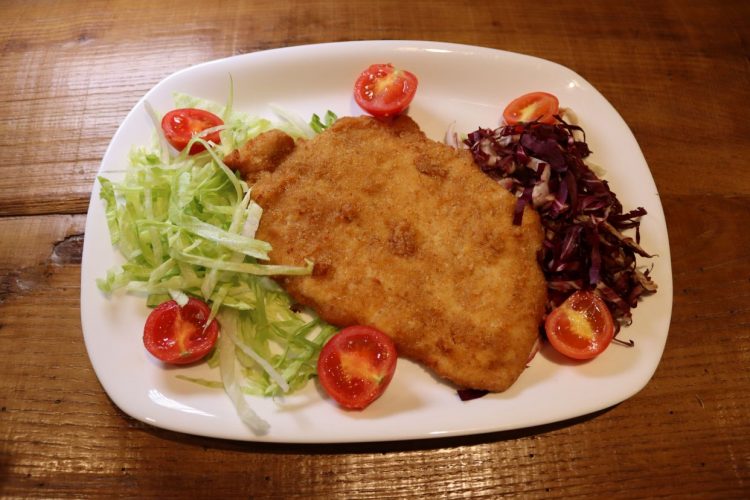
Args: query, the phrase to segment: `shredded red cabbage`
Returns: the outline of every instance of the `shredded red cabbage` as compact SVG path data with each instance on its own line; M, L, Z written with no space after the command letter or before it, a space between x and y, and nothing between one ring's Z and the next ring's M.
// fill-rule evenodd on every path
M484 396L490 392L486 390L473 389L465 388L457 389L457 393L461 401L467 401L480 398Z
M642 271L636 267L636 255L651 257L639 244L639 219L647 213L642 207L623 213L623 207L605 180L599 178L583 161L590 152L582 128L567 123L557 116L557 124L544 124L535 122L503 126L494 130L481 128L469 134L465 142L472 153L476 164L487 174L497 180L518 198L512 222L520 226L526 204L531 204L539 213L546 235L538 259L548 283L548 310L558 307L576 289L593 289L607 303L617 326L631 324L631 308L635 307L640 296L656 292L657 287L650 277L650 270ZM635 239L622 234L627 229L635 229Z

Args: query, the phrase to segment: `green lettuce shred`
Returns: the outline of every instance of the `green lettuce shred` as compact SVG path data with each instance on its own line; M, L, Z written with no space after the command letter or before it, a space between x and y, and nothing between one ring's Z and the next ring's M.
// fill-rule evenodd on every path
M297 313L290 298L269 275L306 275L312 272L312 261L300 266L271 265L267 263L271 245L254 237L263 209L250 199L250 187L223 163L223 156L264 131L278 127L295 137L308 137L311 131L317 134L332 124L336 117L330 110L321 120L316 114L308 126L285 110L279 123L233 111L231 94L226 106L180 93L174 95L175 106L205 109L223 117L226 126L221 130L221 145L210 145L198 137L208 150L192 156L165 151L163 137L157 137L149 147L132 148L124 178L117 182L102 176L98 178L111 242L125 258L125 263L109 271L96 282L102 292L109 294L120 290L145 296L148 306L154 306L171 298L183 303L192 295L211 304L211 316L219 319L222 339L207 360L209 367L221 369L216 381L177 375L182 379L207 387L223 387L248 425L258 430L265 429L264 423L238 395L248 394L272 397L300 389L316 374L317 357L322 346L336 330L309 311ZM155 123L158 114L147 105Z
M324 116L322 120L317 114L313 114L311 120L309 124L315 133L320 133L331 126L338 118L336 114L329 110L328 110Z

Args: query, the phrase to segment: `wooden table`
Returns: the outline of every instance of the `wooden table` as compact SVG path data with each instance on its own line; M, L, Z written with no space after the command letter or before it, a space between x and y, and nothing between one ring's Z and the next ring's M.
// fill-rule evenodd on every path
M216 496L324 498L520 497L741 497L750 494L750 235L744 225L750 215L750 127L747 112L750 95L750 3L739 1L529 2L355 1L276 2L32 1L4 1L0 40L0 340L4 357L0 374L0 495L9 497L114 496ZM79 292L85 216L94 178L106 147L126 113L149 88L176 70L211 59L279 47L330 41L371 39L437 40L492 47L541 57L571 68L597 87L624 117L639 142L657 183L669 227L674 275L674 308L668 342L661 364L648 386L629 400L596 414L538 428L461 438L381 444L301 446L222 441L159 430L129 418L110 402L92 370L81 335Z

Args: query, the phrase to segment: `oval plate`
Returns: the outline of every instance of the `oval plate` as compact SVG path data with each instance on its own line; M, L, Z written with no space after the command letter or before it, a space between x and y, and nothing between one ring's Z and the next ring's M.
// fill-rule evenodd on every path
M321 394L313 381L302 391L282 399L247 398L254 410L271 424L270 432L257 436L242 423L224 391L206 388L177 378L176 374L219 380L218 372L203 366L167 370L148 355L141 343L142 328L149 311L141 297L118 295L108 298L97 290L95 281L122 260L111 246L98 184L94 186L88 214L82 264L81 311L84 338L93 367L104 389L115 404L132 417L158 427L198 435L239 440L294 443L387 441L473 434L529 427L573 418L615 405L638 392L649 382L660 360L668 333L672 303L672 281L667 229L657 190L639 146L623 119L601 94L580 76L560 65L532 57L487 48L441 43L405 41L379 41L324 44L270 50L205 63L178 72L161 81L136 104L118 129L104 157L99 174L115 179L125 168L130 147L152 143L153 124L143 106L146 99L162 114L173 107L171 95L177 91L225 103L232 75L235 89L234 109L273 118L269 103L277 104L306 118L329 109L341 116L363 114L352 98L353 81L372 62L390 62L419 76L420 88L408 111L429 137L440 141L452 121L459 133L498 125L503 106L519 94L542 89L558 96L562 106L574 109L587 135L593 161L607 169L606 178L627 210L643 205L648 212L641 225L641 244L654 255L652 276L660 288L657 294L642 301L634 311L633 325L623 330L619 338L635 340L635 348L612 347L587 363L567 362L546 346L509 391L462 403L451 386L441 382L414 363L402 359L388 392L363 412L346 412Z

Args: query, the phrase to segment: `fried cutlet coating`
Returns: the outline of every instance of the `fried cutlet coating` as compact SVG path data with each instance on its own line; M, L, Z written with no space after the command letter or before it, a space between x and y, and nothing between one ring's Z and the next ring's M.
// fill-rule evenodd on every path
M273 170L295 147L294 139L282 131L274 129L260 135L254 139L246 143L240 148L233 151L224 158L224 163L229 167L240 172L242 176L249 184L253 184L262 172Z
M264 210L256 237L272 243L271 263L303 265L306 258L316 262L312 276L278 278L296 301L314 308L324 320L339 326L361 324L374 326L393 337L400 354L419 362L460 387L504 391L520 376L539 331L546 298L546 283L535 258L543 237L538 215L527 208L521 227L512 225L515 197L477 169L468 153L427 139L411 119L404 116L387 123L366 117L340 119L328 130L281 153L266 145L287 143L276 133L246 147L255 152L254 164L265 168L252 170L252 195Z

